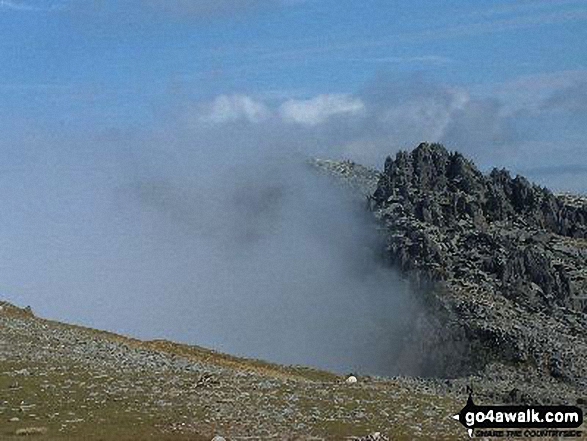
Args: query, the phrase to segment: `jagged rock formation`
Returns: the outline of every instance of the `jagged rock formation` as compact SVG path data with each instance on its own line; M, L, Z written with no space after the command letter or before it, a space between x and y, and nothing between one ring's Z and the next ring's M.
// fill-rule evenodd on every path
M583 312L587 311L587 299L584 295L587 290L587 247L583 241L572 241L567 238L587 238L587 204L570 205L547 189L536 186L519 176L512 178L506 170L493 170L487 177L459 153L450 153L439 144L422 144L410 153L400 152L395 159L387 158L385 168L373 197L379 217L385 221L390 231L389 249L393 260L406 269L418 269L434 280L463 279L481 285L490 285L503 295L531 310L541 309L547 313L555 306L562 306Z
M428 313L422 320L425 331L414 333L414 344L423 345L424 364L434 367L429 374L452 377L476 374L501 378L503 384L508 383L505 372L515 373L524 372L526 389L506 395L545 401L543 397L564 400L563 396L540 389L546 378L573 387L580 396L587 393L587 198L557 195L519 176L513 177L505 170L494 170L486 176L459 153L448 152L442 145L423 143L411 152L399 152L394 159L388 156L382 173L378 173L376 188L371 192L373 172L367 173L359 166L348 162L315 164L341 178L356 183L371 183L362 187L370 208L380 223L386 243L386 253L391 262L400 266L410 277L429 289L424 290Z

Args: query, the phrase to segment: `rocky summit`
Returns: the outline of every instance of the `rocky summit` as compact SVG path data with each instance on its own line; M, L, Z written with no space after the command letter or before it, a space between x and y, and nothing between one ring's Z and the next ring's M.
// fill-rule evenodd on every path
M419 349L422 374L448 379L466 379L481 394L507 402L585 402L587 393L587 197L555 194L521 176L512 177L508 171L495 169L486 175L460 153L450 152L442 145L423 143L410 152L402 151L385 160L383 171L379 173L348 161L341 162L314 160L312 164L363 195L380 226L385 244L385 255L391 264L398 266L417 286L425 312L415 321L410 346Z

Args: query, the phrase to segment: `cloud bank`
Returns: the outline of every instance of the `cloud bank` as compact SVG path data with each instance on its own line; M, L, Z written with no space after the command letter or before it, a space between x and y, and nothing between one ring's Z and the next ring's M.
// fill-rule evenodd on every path
M246 138L252 141L242 148L270 143L279 145L282 152L349 158L378 167L383 157L400 149L408 149L422 141L441 142L472 157L483 167L509 167L515 172L531 172L530 177L548 186L548 175L532 174L551 165L554 157L561 167L573 164L577 153L576 137L587 136L583 123L587 120L587 73L580 71L566 71L548 75L523 77L487 88L479 86L475 89L438 83L423 77L393 79L384 75L377 77L360 90L351 94L332 93L306 97L276 99L253 95L221 96L207 102L194 105L187 123L194 136L207 138L216 128L221 138L234 130L247 134ZM555 189L585 191L587 184L585 178L570 180L561 187L561 181L552 184ZM564 138L570 127L575 128L572 137ZM204 127L202 121L216 123ZM562 134L553 140L552 133Z
M356 115L360 114L366 109L361 99L342 94L335 94L333 95L320 95L314 98L306 100L288 100L282 104L279 109L279 113L282 119L286 122L290 122L308 126L316 126L324 123L331 117L339 115Z
M169 338L230 352L287 363L302 363L338 370L386 374L419 373L418 356L403 344L418 308L413 291L399 275L382 264L378 256L381 244L369 219L357 204L300 164L309 156L346 158L379 166L387 155L425 140L443 142L487 165L512 167L564 189L586 190L584 145L570 138L553 139L550 134L575 122L577 137L587 116L581 101L584 72L566 73L535 80L522 79L483 90L436 83L422 78L392 79L382 74L356 92L275 98L252 93L225 94L196 101L175 103L173 112L157 119L146 131L125 131L75 138L57 129L51 133L29 133L20 140L1 143L6 152L0 204L4 207L1 232L3 288L9 301L32 305L40 314L148 338Z

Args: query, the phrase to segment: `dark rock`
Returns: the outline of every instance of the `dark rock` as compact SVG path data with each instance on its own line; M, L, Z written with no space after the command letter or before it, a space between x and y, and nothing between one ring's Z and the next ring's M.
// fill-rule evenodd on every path
M551 356L549 364L549 370L551 375L556 378L561 378L565 377L564 370L563 366L564 366L560 353L556 353Z
M587 291L587 255L584 244L573 242L574 238L586 237L587 203L576 198L572 199L558 196L520 176L512 177L508 171L495 169L485 176L473 163L458 153L450 153L442 145L422 143L411 152L399 152L394 159L389 156L372 197L374 214L385 224L389 260L396 263L405 271L416 272L431 282L443 282L448 290L437 296L442 298L429 304L432 315L440 302L448 306L447 321L438 329L465 329L466 350L461 350L458 356L467 357L457 372L478 371L493 361L542 367L541 360L546 356L548 360L546 372L555 378L575 383L585 376L585 367L570 366L564 361L576 358L577 349L566 345L563 352L548 357L544 341L555 336L586 336L587 329L575 327L551 331L552 323L547 324L544 317L552 316L561 308L569 308L579 313L587 312L587 302L579 293ZM462 338L457 331L447 337L442 344ZM479 296L486 298L488 303L479 303ZM447 326L452 321L459 325Z
M532 400L528 395L517 388L513 388L503 399L504 403L517 405L530 404Z
M587 261L586 257L571 258L564 256L569 263L570 271L552 264L561 258L561 253L552 252L547 246L552 234L570 237L583 237L587 227L587 206L567 206L563 199L519 176L512 178L508 171L494 169L487 177L459 153L449 153L442 145L422 143L410 153L400 151L394 159L387 157L384 172L372 197L375 202L373 208L394 234L389 236L388 248L391 254L391 260L405 269L417 269L429 273L431 279L437 279L439 274L449 275L475 272L482 278L499 281L495 286L505 296L532 310L550 307L555 304L584 311L587 305L571 300L577 290L569 274L585 268ZM448 242L455 243L457 253L462 254L464 259L457 259L454 252L444 253L438 244ZM580 283L582 288L587 288L587 277L584 273ZM398 209L398 194L401 202Z
M547 385L549 380L576 390L578 397L587 394L587 264L587 197L556 194L519 176L513 177L508 171L495 169L486 175L461 154L447 151L442 145L423 143L411 152L400 152L394 157L386 158L383 173L367 172L356 167L337 174L342 180L361 183L364 192L368 192L369 207L380 224L385 243L387 261L398 266L418 285L427 288L419 290L425 307L424 327L415 327L410 345L419 348L428 369L423 375L453 378L474 375L512 386L500 391L501 397L518 388L508 400L521 401L534 397L539 401L563 402L566 398ZM490 366L507 366L507 374L497 370L488 371ZM338 167L332 164L327 165L331 171Z

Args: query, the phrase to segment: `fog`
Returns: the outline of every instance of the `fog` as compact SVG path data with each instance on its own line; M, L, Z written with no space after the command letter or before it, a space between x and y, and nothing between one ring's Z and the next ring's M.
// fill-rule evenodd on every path
M67 140L61 144L47 136L36 138L13 154L11 171L3 178L3 296L21 305L31 305L37 314L148 339L164 338L211 348L228 353L289 364L305 364L335 371L391 375L399 372L399 361L406 349L403 341L415 307L407 282L380 260L382 244L363 201L352 198L325 176L319 176L305 162L307 151L287 152L257 144L257 148L243 149L242 143L194 144L167 134L148 139L117 136L88 140Z
M3 298L20 305L30 305L38 315L149 339L164 338L286 364L304 364L336 371L391 375L401 373L416 375L427 369L421 365L422 355L405 343L413 332L419 296L395 270L381 261L382 244L363 202L351 198L325 177L316 175L305 163L308 157L348 158L374 166L401 148L411 148L421 141L441 141L478 161L481 166L511 166L554 188L579 191L585 190L585 170L582 163L569 167L583 147L572 142L532 141L529 137L535 112L491 96L478 97L462 87L451 87L417 78L396 82L379 75L356 94L336 94L278 100L238 94L191 100L174 97L135 126L90 119L73 127L22 123L0 133L3 163L0 167L0 288ZM564 93L546 109L541 101L532 105L542 112L561 112Z
M256 164L220 172L218 178L204 184L196 182L145 181L122 191L121 201L127 201L138 214L146 215L158 244L173 256L173 267L160 271L174 286L155 302L159 309L155 321L176 339L190 340L231 353L259 357L283 363L300 363L341 371L356 371L383 374L392 374L412 308L408 287L395 272L385 267L379 260L381 245L374 234L374 225L360 202L347 197L327 180L318 178L303 163L277 164Z

